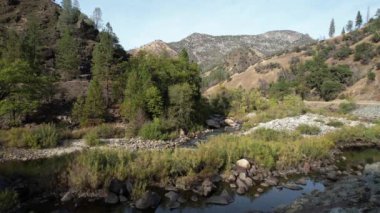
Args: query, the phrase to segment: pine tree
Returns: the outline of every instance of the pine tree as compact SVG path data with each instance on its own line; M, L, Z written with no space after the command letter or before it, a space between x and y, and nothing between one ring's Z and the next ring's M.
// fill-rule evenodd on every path
M345 35L346 34L344 26L341 33L343 35Z
M332 38L334 36L335 32L335 23L334 19L332 19L330 24L329 31L329 37Z
M97 78L95 78L91 80L88 90L88 93L84 103L83 114L81 120L81 124L87 126L85 125L90 125L102 123L105 119L106 114L106 110L107 108L105 103L104 100L102 92L102 88Z
M61 6L62 4L62 9L61 13L59 17L58 23L58 27L61 33L63 33L67 30L71 31L72 29L72 24L74 23L74 19L73 17L74 12L72 2L71 0L62 0Z
M101 28L102 22L102 12L100 8L98 7L96 8L95 9L93 13L92 19L94 22L96 28L99 29Z
M61 77L65 80L70 80L78 76L79 72L79 68L80 60L78 56L79 54L79 47L78 43L71 34L68 30L65 30L63 35L61 39L59 39L58 44L56 60L57 67L61 72L62 70Z
M41 29L39 24L37 18L31 16L28 20L27 28L24 36L23 37L22 50L23 54L23 58L28 61L31 66L37 68L40 61L41 47L42 42L41 39Z
M362 16L360 12L361 11L358 11L356 19L356 24L355 25L358 30L361 26L362 26L363 22Z
M352 32L353 26L353 21L349 20L346 26L347 33L348 32Z
M95 78L101 79L105 81L106 99L106 103L108 107L109 104L110 88L111 88L110 84L112 80L113 75L111 66L113 58L114 50L114 46L113 31L111 25L107 23L105 30L100 33L100 41L95 47L93 51L93 60L92 58L93 66L93 74Z
M7 32L4 40L5 46L4 50L2 50L2 56L5 61L9 63L14 62L17 60L21 59L23 55L22 46L22 40L16 32L12 30L11 30Z

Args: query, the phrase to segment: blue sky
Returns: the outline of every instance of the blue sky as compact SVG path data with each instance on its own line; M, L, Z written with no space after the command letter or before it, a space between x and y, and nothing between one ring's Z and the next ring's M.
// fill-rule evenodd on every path
M293 30L308 34L317 39L323 36L327 37L329 24L332 18L336 18L337 34L341 32L343 26L350 20L354 19L358 10L362 12L364 20L369 6L373 15L380 6L380 0L79 0L81 11L90 16L96 6L102 9L104 22L110 22L125 49L134 48L158 39L168 42L177 41L195 32L218 35L258 34L273 30Z

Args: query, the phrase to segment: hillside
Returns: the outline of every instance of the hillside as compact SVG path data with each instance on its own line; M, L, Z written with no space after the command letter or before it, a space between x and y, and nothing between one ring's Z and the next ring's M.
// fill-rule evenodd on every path
M240 87L246 90L254 88L259 89L275 82L285 73L291 73L291 67L292 61L303 63L313 59L313 54L318 53L326 55L325 63L330 67L338 67L339 65L348 66L353 73L350 82L338 96L339 98L350 97L359 100L380 100L380 96L378 91L380 91L380 67L379 42L374 38L376 35L372 29L376 29L378 20L374 20L362 29L347 34L343 36L339 36L316 44L305 48L301 48L268 58L247 68L244 72L235 74L229 79L208 89L205 94L209 96L218 93L221 88L236 89ZM358 46L363 44L370 49L365 59L355 59ZM367 76L370 71L375 74L375 78L369 82ZM320 99L316 96L313 96L309 99Z

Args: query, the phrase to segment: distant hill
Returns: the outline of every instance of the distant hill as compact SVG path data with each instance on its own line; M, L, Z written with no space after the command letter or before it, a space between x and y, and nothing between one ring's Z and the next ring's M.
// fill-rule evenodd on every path
M277 81L279 77L289 72L292 61L297 60L304 62L313 58L313 53L318 52L326 54L326 63L330 66L347 65L353 74L350 84L345 87L337 98L352 98L356 100L373 100L380 101L380 20L376 19L361 29L348 33L343 36L338 36L334 38L319 42L308 47L300 48L280 54L277 54L249 67L243 72L232 75L229 79L211 87L206 90L205 94L209 96L218 93L222 88L233 89L242 88L246 90L266 86ZM364 60L355 60L356 47L364 43L368 45L367 49L362 50L367 58ZM372 80L368 79L368 72L373 72L376 77ZM310 97L313 99L319 99L319 97Z

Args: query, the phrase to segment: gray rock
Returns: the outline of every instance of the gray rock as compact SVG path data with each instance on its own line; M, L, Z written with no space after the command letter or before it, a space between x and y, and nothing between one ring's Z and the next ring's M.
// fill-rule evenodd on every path
M246 192L248 189L248 187L245 182L244 182L240 179L238 178L236 182L236 184L238 188L243 188Z
M250 168L250 164L248 160L244 159L241 159L237 161L236 164L238 167L243 168L249 170Z
M167 191L172 191L177 192L178 190L176 187L172 186L166 186L165 189Z
M117 195L122 194L124 194L126 191L126 187L123 183L123 182L116 179L112 179L110 183L109 188L108 187L109 192L111 192Z
M178 202L183 204L187 202L187 200L182 196L180 196L177 200Z
M277 186L279 184L279 180L278 179L274 177L269 177L271 178L267 178L265 182L266 183L271 186Z
M106 197L105 199L105 203L110 204L117 204L119 202L119 198L115 193L111 192L109 192Z
M380 162L376 162L378 163L371 164L367 164L364 169L364 174L369 175L380 175Z
M228 178L227 181L231 183L235 182L236 181L236 177L235 176L231 174Z
M329 172L328 172L326 176L328 180L335 181L339 180L338 179L337 174L335 171L331 171Z
M157 193L148 191L146 192L145 192L143 196L138 200L137 200L135 205L137 209L141 209L144 210L150 208L156 208L159 204L161 200L161 198Z
M192 200L190 201L197 202L198 201L198 197L196 195L192 195L190 199Z
M167 192L165 195L165 197L169 198L170 201L177 201L177 200L179 197L178 193L177 193L173 191L169 191L171 192Z
M179 202L175 201L170 201L167 205L167 206L170 210L179 208L181 204Z
M300 186L292 183L286 183L288 184L284 184L283 187L291 190L300 190L304 189Z
M215 187L215 186L209 179L205 179L202 183L201 188L202 191L201 192L203 196L207 196L212 192Z
M239 187L236 192L238 193L236 194L241 194L239 195L245 194L246 190L244 187Z
M123 203L126 202L127 202L128 199L124 196L122 195L119 196L119 201Z
M295 183L299 185L307 185L307 180L305 178L301 178L299 179L295 182Z
M208 119L206 122L207 126L211 128L217 129L221 128L220 122L218 120L214 119Z
M65 193L61 199L61 202L67 202L71 201L74 197L73 193L69 191Z

